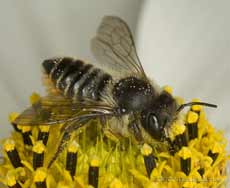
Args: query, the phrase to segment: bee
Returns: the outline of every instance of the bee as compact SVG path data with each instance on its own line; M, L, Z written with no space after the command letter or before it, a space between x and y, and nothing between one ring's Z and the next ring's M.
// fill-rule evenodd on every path
M192 102L179 105L173 96L159 87L150 80L145 73L137 54L133 37L128 26L122 19L112 16L106 16L103 19L97 31L97 35L92 39L91 44L92 51L97 60L97 67L83 62L83 61L67 57L47 59L42 64L45 74L52 83L52 87L56 92L51 92L29 108L24 111L15 121L16 124L33 126L40 125L51 125L61 123L63 124L61 140L53 157L49 163L49 168L64 148L72 133L84 126L92 119L100 119L104 122L108 122L109 126L104 130L116 136L122 136L133 135L136 140L141 143L146 142L148 137L160 142L167 140L167 132L173 122L179 113L184 107L194 105L203 105L211 107L216 107L216 105L202 102ZM79 109L85 112L79 115Z

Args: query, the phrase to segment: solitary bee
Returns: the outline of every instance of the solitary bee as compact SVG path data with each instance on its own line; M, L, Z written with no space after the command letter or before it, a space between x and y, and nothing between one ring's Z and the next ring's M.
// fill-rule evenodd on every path
M170 126L176 118L178 114L184 107L196 104L216 107L216 105L200 102L192 102L180 105L176 101L171 94L165 91L149 80L144 71L136 52L134 41L128 25L121 18L110 16L106 16L99 27L96 36L92 40L91 47L94 54L98 61L98 68L82 61L67 57L60 58L56 58L45 60L42 64L45 74L52 83L53 87L57 92L53 92L42 98L36 103L22 113L15 121L16 124L25 125L51 125L61 123L63 124L62 133L62 138L53 157L48 166L50 167L64 148L72 133L81 127L85 126L90 120L98 118L104 121L108 121L109 127L105 129L115 136L126 136L132 134L139 143L146 142L146 138L149 137L160 142L167 140L167 133ZM79 114L79 109L85 112Z

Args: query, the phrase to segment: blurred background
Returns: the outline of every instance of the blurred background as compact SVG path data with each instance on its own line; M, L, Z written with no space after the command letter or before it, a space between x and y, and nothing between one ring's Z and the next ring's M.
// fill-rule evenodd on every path
M8 114L13 111L19 112L29 105L28 98L33 91L44 94L44 89L41 83L41 74L40 65L43 60L55 56L71 56L85 60L94 64L95 60L90 51L90 40L94 35L103 15L116 15L126 20L134 34L140 58L148 75L160 85L169 85L173 87L175 95L182 96L187 102L196 97L203 101L218 104L218 109L207 109L210 121L217 127L223 129L230 138L230 117L228 119L230 103L230 90L229 86L230 78L230 19L230 1L226 0L218 1L203 0L199 1L179 0L175 1L139 0L104 0L92 1L88 0L50 1L10 1L1 1L0 12L0 115L0 137L2 138L9 134L11 127L8 121Z

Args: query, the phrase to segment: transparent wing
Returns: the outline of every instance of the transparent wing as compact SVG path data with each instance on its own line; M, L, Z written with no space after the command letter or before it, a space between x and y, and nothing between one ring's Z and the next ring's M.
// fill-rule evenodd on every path
M61 96L63 95L48 95L50 96L43 97L36 103L27 109L18 116L14 122L15 124L20 125L28 125L32 126L41 125L51 125L60 123L64 123L68 121L71 121L76 118L79 114L86 113L114 114L114 110L113 107L91 101L87 100L88 101L74 101L74 103L71 99Z
M103 19L98 29L96 37L93 38L91 42L91 48L93 53L97 59L100 66L114 76L117 76L118 73L120 78L129 75L133 75L139 77L146 78L144 71L137 55L135 46L133 38L130 30L127 24L121 19L117 17L109 16L103 17Z

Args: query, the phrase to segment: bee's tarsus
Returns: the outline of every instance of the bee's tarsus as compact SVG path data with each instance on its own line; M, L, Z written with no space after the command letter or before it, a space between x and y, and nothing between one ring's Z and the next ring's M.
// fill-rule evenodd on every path
M87 122L94 118L98 117L105 116L104 114L99 114L96 113L92 114L85 114L81 116L77 116L73 121L67 123L63 130L64 131L60 142L56 151L53 157L50 161L48 165L48 168L50 168L53 163L57 158L59 155L65 148L67 144L70 139L72 132L76 131L77 130L81 127L85 126Z

